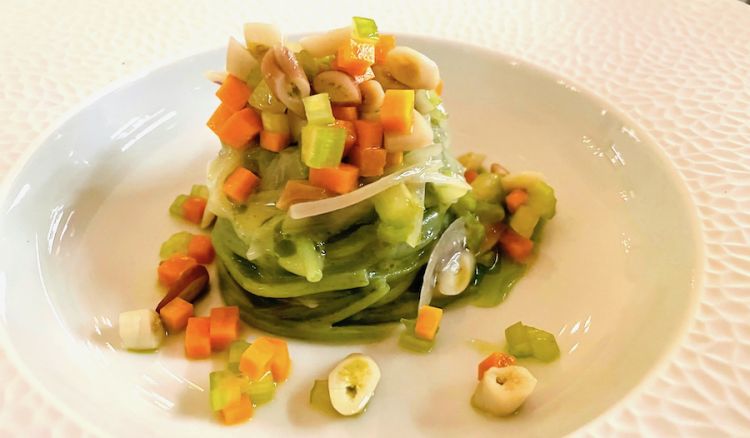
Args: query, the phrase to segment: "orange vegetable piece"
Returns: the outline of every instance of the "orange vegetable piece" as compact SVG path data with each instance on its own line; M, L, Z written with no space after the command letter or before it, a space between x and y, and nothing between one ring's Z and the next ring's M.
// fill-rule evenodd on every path
M239 331L239 308L236 306L228 306L224 307L217 307L210 310L210 338L212 350L216 351L224 349L233 341L237 339Z
M276 207L282 210L286 210L290 206L296 203L323 199L332 196L332 193L328 192L326 189L314 186L303 180L288 180L276 204Z
M396 42L396 38L394 35L386 34L380 34L377 42L375 46L375 64L380 64L384 63L387 57L389 51L395 48Z
M217 134L222 142L236 149L245 149L250 141L256 137L262 131L262 121L259 115L251 108L245 108L236 112L222 125Z
M223 187L224 193L233 201L239 203L244 203L258 184L259 184L260 180L252 171L242 167L238 167L225 181Z
M323 188L329 191L340 194L351 192L358 187L359 169L355 166L341 162L338 167L332 168L325 168L317 169L311 168L309 174L309 181L312 185Z
M210 236L205 235L194 235L188 243L188 256L193 257L199 264L210 264L213 260L215 256L215 253Z
M367 70L375 61L375 46L370 43L364 43L353 40L349 40L338 49L336 57L336 68L347 73L352 76L364 75Z
M465 180L469 183L471 183L475 180L478 175L477 171L473 169L467 169L464 173Z
M245 82L230 74L226 78L220 87L216 92L216 96L229 108L236 111L242 109L246 104L252 92Z
M165 326L170 333L176 333L186 328L189 318L193 316L194 309L193 304L179 297L176 297L159 310L160 317L164 326Z
M182 217L190 222L197 224L200 224L208 201L204 198L195 196L189 196L183 203L181 207L182 209Z
M210 324L210 319L207 317L190 317L187 322L184 341L186 358L195 359L201 359L210 357L211 353Z
M207 126L215 133L218 134L220 129L224 124L235 112L235 111L228 106L222 103L217 108L207 122Z
M358 120L354 122L357 134L357 143L360 148L379 148L383 146L383 126L379 121L371 120Z
M514 189L505 197L506 205L511 213L515 213L518 208L526 203L528 199L528 194L525 190L521 189Z
M415 96L414 90L402 90L391 89L386 90L380 113L380 119L384 131L398 133L410 133L413 126L413 116Z
M254 409L251 401L247 395L242 395L240 398L226 405L220 412L220 416L224 424L228 425L232 425L244 422L252 418Z
M414 330L417 337L428 340L433 340L438 329L444 311L440 308L426 305L419 309Z
M278 152L284 149L289 145L290 141L290 134L284 133L275 132L264 130L260 132L260 146L265 149L270 150L268 151Z
M386 157L386 162L385 167L388 168L395 166L401 165L404 157L404 153L399 151L400 152L387 152Z
M435 89L435 93L436 92L438 96L442 96L444 84L444 81L441 79Z
M500 352L493 352L482 361L478 366L478 380L482 379L486 371L493 367L501 368L513 365L516 361L516 357Z
M515 261L522 263L531 255L534 245L533 241L524 237L519 235L510 228L506 228L500 236L499 242L504 251Z
M365 81L373 79L375 77L374 72L371 67L368 67L363 74L353 76L354 82L358 85Z
M253 381L259 380L264 374L270 370L270 366L275 354L276 348L270 343L266 341L258 342L256 339L245 351L240 358L239 370Z
M332 111L333 117L338 120L342 120L354 122L358 118L357 108L353 106L333 106Z
M357 134L354 122L349 121L345 120L335 120L334 126L342 128L346 130L346 137L344 147L344 151L343 155L347 155L357 140Z
M262 342L262 347L273 350L273 356L270 363L270 369L275 382L282 382L286 380L291 370L291 363L287 343L281 339L269 337L259 337L254 343Z
M176 254L160 263L157 271L159 280L160 283L168 288L172 286L186 270L198 264L194 258L186 256L182 254Z
M491 225L485 226L485 237L483 241L480 245L479 252L481 253L489 250L493 248L498 242L505 228L504 224L500 222Z
M384 148L362 148L357 145L350 154L350 162L358 167L360 176L367 177L379 176L383 174L386 165L387 153Z

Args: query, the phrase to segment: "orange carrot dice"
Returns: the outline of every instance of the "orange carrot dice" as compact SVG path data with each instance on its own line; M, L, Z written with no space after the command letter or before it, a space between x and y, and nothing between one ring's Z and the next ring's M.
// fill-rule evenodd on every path
M360 148L379 148L383 146L383 126L379 121L367 120L358 120L354 122L357 135L357 143Z
M210 357L211 353L210 324L210 319L206 317L190 317L187 322L184 341L186 358L195 359L201 359Z
M239 399L229 403L220 412L220 416L224 424L228 425L232 425L244 422L252 418L254 412L252 403L248 396L242 395Z
M386 162L385 167L388 168L401 165L403 163L404 153L400 151L396 152L387 152L386 157Z
M168 288L172 286L186 270L196 265L197 261L193 258L181 254L177 254L160 263L158 270L158 277L160 283Z
M290 134L263 130L260 134L260 146L265 149L274 152L278 152L284 149L289 145L290 141Z
M309 181L312 185L323 188L329 191L340 194L351 192L358 187L359 169L355 166L341 162L338 167L332 168L323 168L319 169L311 168L309 172Z
M414 90L402 90L391 89L386 90L380 113L380 119L384 131L389 132L406 134L411 132L413 125L413 117L415 98L415 94Z
M242 150L246 148L249 142L257 136L262 131L262 121L259 115L251 108L245 108L236 112L222 125L217 134L222 142L233 148Z
M220 129L223 125L235 112L235 111L228 106L222 103L217 108L207 122L207 126L215 133L218 134Z
M291 363L287 343L281 339L269 337L260 337L255 342L261 342L264 348L267 347L273 350L273 357L270 363L270 369L275 382L282 382L286 380L291 370Z
M352 76L363 75L367 70L375 61L375 46L370 43L364 43L353 40L349 40L338 49L336 57L336 68L347 73Z
M204 198L195 196L189 196L183 203L181 207L182 209L182 214L183 218L195 224L200 224L208 201Z
M267 342L259 342L255 341L244 352L240 358L239 370L253 381L259 380L264 374L270 370L270 366L273 359L276 348Z
M346 130L346 136L343 155L347 155L357 140L357 136L354 122L343 120L335 120L334 126L342 128Z
M375 46L375 64L383 64L387 57L389 51L395 48L396 43L396 39L394 35L386 34L380 34L377 42Z
M386 163L387 153L383 148L362 148L357 145L350 154L350 162L358 167L360 176L367 177L379 176L383 174Z
M215 252L210 237L205 235L194 235L190 240L188 244L188 256L193 257L199 264L210 264L213 260L215 256Z
M469 183L471 183L477 178L478 174L477 170L471 169L467 169L464 173L465 180Z
M237 339L239 331L239 308L236 306L228 306L226 307L219 307L211 309L210 314L210 338L212 350L216 351L224 349L233 341Z
M252 92L245 82L230 74L226 78L216 93L216 96L229 108L236 111L242 109L246 104Z
M193 316L194 309L193 304L179 297L176 297L159 310L160 317L164 326L165 326L170 333L176 333L186 328L189 318Z
M354 122L358 118L357 112L357 108L353 106L332 106L332 113L335 119L349 121Z
M438 329L442 317L443 309L427 305L426 305L419 308L414 330L417 337L428 340L433 340Z
M528 194L525 190L521 189L514 189L505 197L506 205L511 213L515 213L518 208L526 203L528 199Z
M524 237L519 235L510 228L506 228L500 237L499 242L505 253L517 262L523 263L531 255L534 245L533 241Z
M260 180L252 171L242 167L238 167L225 181L223 188L224 193L233 201L239 203L244 203L258 184L259 184Z
M515 357L501 352L493 352L481 362L479 363L478 368L478 380L481 380L486 372L488 370L492 368L501 368L513 365L516 361Z

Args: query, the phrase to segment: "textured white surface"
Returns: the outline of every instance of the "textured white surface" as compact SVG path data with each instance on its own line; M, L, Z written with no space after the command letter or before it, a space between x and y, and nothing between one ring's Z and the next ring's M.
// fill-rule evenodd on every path
M238 32L243 21L277 21L294 32L332 27L354 14L374 16L383 28L429 34L481 44L558 71L593 90L630 115L662 145L689 186L702 220L708 258L704 292L697 316L683 346L661 373L618 407L580 433L604 436L656 435L661 436L750 436L750 259L750 7L734 0L709 0L686 2L646 1L471 2L471 9L460 3L437 1L381 4L317 2L313 9L310 2L221 2L142 1L134 2L34 1L4 5L0 25L0 174L4 177L35 136L88 95L109 83L164 59L224 43L227 32ZM29 386L0 355L0 436L80 436L82 431Z

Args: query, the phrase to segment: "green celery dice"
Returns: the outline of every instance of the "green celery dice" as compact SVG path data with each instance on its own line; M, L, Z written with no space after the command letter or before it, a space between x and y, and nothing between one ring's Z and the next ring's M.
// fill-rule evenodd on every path
M209 195L209 191L207 186L205 185L194 184L191 189L190 196L194 197L198 197L206 199L208 199Z
M352 33L353 38L361 42L367 42L371 43L376 42L379 38L378 30L376 22L372 18L358 17L353 17L352 22L353 22Z
M418 197L403 182L388 189L373 197L373 203L380 219L378 227L378 237L389 243L396 243L405 242L413 247L417 245L421 236L421 229L424 212L424 206Z
M264 404L270 401L275 397L276 385L271 374L272 373L266 373L262 378L257 381L251 382L249 384L245 385L242 392L247 395L256 406Z
M491 202L499 202L503 196L503 191L502 180L500 176L496 174L487 172L478 175L471 184L473 194L477 200Z
M257 109L262 112L267 111L269 112L283 114L286 109L286 107L281 101L276 98L265 80L263 80L258 83L250 97L248 102L252 107Z
M495 224L502 221L505 216L505 210L500 204L483 201L479 201L475 211L478 218L484 224Z
M555 338L552 334L542 330L527 326L527 335L533 351L533 356L537 359L546 362L550 362L558 358L560 354L560 350Z
M347 134L345 129L337 127L321 126L312 124L308 124L302 128L301 135L301 154L303 163L311 168L330 168L337 167L340 163L343 156L344 146Z
M525 238L530 239L540 218L536 211L531 207L527 205L521 205L510 218L509 225L514 231Z
M326 125L334 123L335 119L332 113L332 109L328 93L321 93L309 96L302 99L305 110L306 117L309 124L318 125Z
M209 376L210 389L209 389L211 408L214 412L221 410L229 404L241 398L242 379L230 371L224 370L211 372Z
M285 134L289 134L290 132L289 119L287 115L283 113L282 114L265 111L261 113L263 129L267 131L280 133Z
M240 359L245 350L250 346L250 343L243 340L236 340L231 343L228 350L228 362L227 369L238 374L239 368Z
M178 232L171 236L161 245L159 255L161 260L165 260L178 253L187 254L189 243L193 236L190 232Z
M179 194L175 199L170 206L169 209L170 214L175 216L181 218L183 217L182 206L189 196L184 194Z
M512 355L520 358L532 356L533 352L532 346L525 326L520 321L505 329L505 335L508 345L509 353Z

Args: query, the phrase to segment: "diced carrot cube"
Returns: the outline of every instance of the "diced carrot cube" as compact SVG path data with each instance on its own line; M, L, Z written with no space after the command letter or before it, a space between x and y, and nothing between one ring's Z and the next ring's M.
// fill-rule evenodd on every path
M216 92L216 96L229 108L233 110L241 110L246 104L251 94L251 90L244 81L230 74L226 78L220 87Z
M260 180L252 171L242 167L238 167L225 181L223 187L224 192L230 200L239 203L244 203L258 184L259 184Z
M250 141L258 135L262 129L262 121L259 115L251 108L245 108L236 112L222 125L217 134L222 142L236 149L245 149Z
M291 370L291 362L288 350L288 345L284 340L270 337L261 337L254 341L264 343L264 349L266 345L274 351L273 357L270 363L270 369L275 382L281 382L286 380Z
M265 149L274 152L278 152L284 149L289 145L290 141L290 134L286 133L276 132L264 130L260 134L260 146Z
M515 357L501 352L493 352L481 362L479 363L478 368L478 380L482 379L487 370L497 367L497 368L501 368L513 365L516 361Z
M261 378L264 374L270 370L270 365L276 349L267 342L260 342L255 341L244 352L240 358L239 368L241 372L248 376L251 380L255 381Z
M411 132L413 124L413 118L415 98L414 90L402 90L390 89L385 91L384 100L380 112L380 120L383 126L383 130L387 132L400 133L407 134Z
M514 189L505 197L506 205L511 213L515 213L518 208L526 203L528 199L528 194L525 190L521 189Z
M232 425L244 422L252 418L254 409L251 401L247 395L243 395L237 400L231 402L220 411L221 418L224 424L228 425Z
M336 57L336 68L347 73L352 76L363 75L367 70L375 61L375 46L370 43L363 43L352 40L349 40L338 49Z
M220 129L223 125L235 112L235 111L228 106L222 103L217 108L207 122L207 126L215 133L218 134Z
M472 169L467 169L464 173L465 180L469 183L471 184L477 177L478 176L478 172L476 170Z
M350 154L350 162L358 167L360 176L367 177L379 176L383 174L386 163L387 153L384 148L362 148L357 145Z
M309 181L312 185L323 188L332 192L340 194L351 192L358 187L359 169L355 166L341 162L338 167L332 168L323 168L319 169L311 168L309 172Z
M210 264L213 260L215 256L215 253L210 236L204 235L194 235L190 240L188 244L188 256L193 257L199 264Z
M354 122L357 118L357 108L353 106L333 106L332 111L334 118L338 120L342 120Z
M189 318L193 316L194 309L193 304L179 297L176 297L163 307L159 311L162 322L170 333L176 333L186 328Z
M176 254L159 264L158 271L159 282L168 288L172 286L186 270L196 265L197 262L194 258L186 256L182 254Z
M358 120L354 122L357 135L357 143L360 148L379 148L383 146L383 126L379 121L369 120Z
M401 165L403 162L404 154L401 150L397 152L387 152L386 157L386 162L385 167L388 168Z
M201 359L210 357L211 353L210 324L210 319L206 317L190 317L187 322L184 341L185 345L185 351L186 357L193 359Z
M216 351L224 349L233 341L237 339L239 331L239 308L236 306L228 306L226 307L219 307L211 309L210 314L210 338L212 350Z
M387 57L389 51L395 48L396 43L396 39L394 35L386 34L380 34L378 41L375 46L375 64L383 64Z
M418 310L418 314L414 330L417 337L428 340L433 340L438 329L442 317L443 311L441 308L425 305Z
M525 262L532 252L534 244L532 240L526 238L518 234L510 228L506 228L500 237L499 242L504 251L514 260L521 263Z
M344 146L344 150L343 155L347 155L357 140L357 135L354 122L343 120L335 120L334 125L335 126L345 129L347 133Z
M195 196L189 196L183 203L181 207L182 209L182 214L183 218L195 224L200 224L208 201L204 198Z

